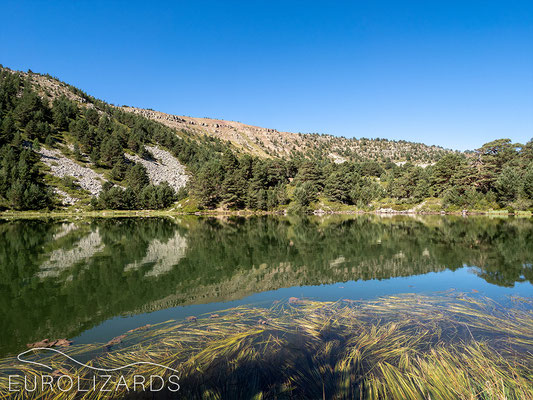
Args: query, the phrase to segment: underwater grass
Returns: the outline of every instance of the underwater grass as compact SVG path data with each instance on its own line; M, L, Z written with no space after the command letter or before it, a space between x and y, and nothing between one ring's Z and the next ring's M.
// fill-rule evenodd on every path
M513 306L503 306L489 299L451 293L430 296L414 295L389 296L375 300L326 302L293 299L270 308L238 307L220 313L178 322L172 321L127 333L123 342L109 349L101 344L71 346L65 353L89 361L90 365L113 368L139 361L149 361L180 370L180 390L174 397L189 399L472 399L533 399L533 302L528 298L513 298ZM135 393L122 390L105 393L96 390L81 394L74 391L63 393L47 390L33 393L7 392L7 371L16 370L29 376L39 376L43 370L28 364L20 364L13 357L0 361L0 394L1 398L69 399L74 398L95 399L109 397L167 397L168 393ZM87 368L69 364L61 356L40 354L39 361L46 360L58 372L88 379L92 372ZM122 371L129 387L133 386L133 375L168 375L168 371L160 367L143 365Z

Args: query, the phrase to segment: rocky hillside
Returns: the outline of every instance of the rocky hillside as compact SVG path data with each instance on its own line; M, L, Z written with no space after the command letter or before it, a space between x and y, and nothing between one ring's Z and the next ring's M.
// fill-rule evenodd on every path
M197 135L208 135L230 142L240 151L263 157L271 157L278 158L295 157L300 155L320 157L328 157L338 162L349 160L361 160L370 159L378 161L390 160L396 162L401 162L409 160L418 164L429 164L433 163L451 151L438 146L429 146L424 144L402 141L393 141L385 139L359 139L309 133L296 133L286 132L244 124L239 122L205 118L197 118L173 115L151 110L129 107L122 107L126 111L135 113L159 122L169 127L181 130L187 130Z
M183 162L179 160L175 153L161 145L162 139L191 153L190 143L177 138L176 131L98 100L71 86L47 75L16 72L0 66L0 209L36 209L75 205L128 209L168 207L174 200L177 192L187 184L190 174ZM129 201L120 203L115 202L121 197Z
M242 152L269 158L307 156L320 157L327 157L341 163L346 160L361 160L370 159L379 161L390 160L394 162L412 161L417 164L431 164L452 151L438 146L429 146L424 144L404 141L395 141L384 139L348 138L322 134L284 132L273 129L254 126L233 121L173 115L147 109L123 106L122 110L140 115L163 124L171 128L199 137L206 135L230 142L235 148ZM93 107L93 103L87 100L87 95L78 89L48 75L21 73L25 76L30 78L35 87L40 88L41 95L51 101L59 96L63 95L85 107Z

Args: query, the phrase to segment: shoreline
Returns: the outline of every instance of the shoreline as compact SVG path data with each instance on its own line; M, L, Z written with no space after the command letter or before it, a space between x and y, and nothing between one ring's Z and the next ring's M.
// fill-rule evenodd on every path
M7 219L76 217L87 218L140 217L161 217L184 216L222 217L239 216L244 217L259 216L284 216L289 215L286 210L274 211L229 210L223 211L219 210L205 211L187 212L171 210L105 210L91 211L83 210L79 211L60 210L56 211L4 211L0 212L0 218ZM403 211L389 210L376 210L372 211L358 210L326 211L320 209L307 211L305 215L323 216L330 215L372 215L389 216L406 215L410 216L431 215L475 216L526 217L533 218L533 212L529 211L520 211L510 212L506 210L490 210L486 211L480 210L446 211L413 211L407 210Z

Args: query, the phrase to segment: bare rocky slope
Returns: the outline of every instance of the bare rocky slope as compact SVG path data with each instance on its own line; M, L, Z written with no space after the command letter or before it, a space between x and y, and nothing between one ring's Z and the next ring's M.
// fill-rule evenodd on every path
M193 132L198 135L207 135L231 142L240 151L263 157L280 157L295 156L299 154L315 154L319 152L337 162L342 162L348 159L369 159L380 160L389 159L396 162L411 160L419 164L431 164L450 151L441 147L403 141L392 141L385 139L362 139L339 137L330 135L294 133L281 131L249 125L238 122L215 119L178 116L156 111L132 107L122 107L123 110L141 115L175 129Z

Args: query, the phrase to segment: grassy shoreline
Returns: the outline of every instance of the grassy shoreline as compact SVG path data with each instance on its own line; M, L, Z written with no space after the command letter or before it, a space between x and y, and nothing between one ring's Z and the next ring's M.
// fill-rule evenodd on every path
M76 210L30 211L17 211L11 210L0 212L0 218L10 219L79 217L111 218L116 217L157 217L180 216L192 215L220 217L225 216L243 216L286 215L286 210L270 211L235 210L207 210L191 212L178 211L174 210ZM529 218L533 217L533 212L529 211L519 211L511 212L507 210L489 210L485 211L481 210L468 211L464 213L461 211L406 211L390 210L384 211L376 210L372 211L362 210L346 210L324 211L320 209L307 211L307 214L316 215L389 215L438 215L505 216L525 217Z

